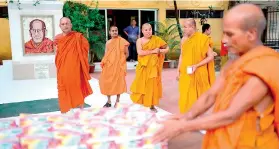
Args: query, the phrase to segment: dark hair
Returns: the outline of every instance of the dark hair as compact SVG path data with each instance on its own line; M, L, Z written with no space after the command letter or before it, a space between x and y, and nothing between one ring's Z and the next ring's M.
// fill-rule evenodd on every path
M109 30L111 30L112 27L116 27L117 29L119 28L115 25L111 25L113 26L110 26Z
M202 29L202 33L203 33L210 28L210 24L203 24Z
M36 21L38 21L42 23L42 29L45 30L46 28L45 22L39 19L36 19L32 20L29 24L29 29L32 30L33 28L33 23Z

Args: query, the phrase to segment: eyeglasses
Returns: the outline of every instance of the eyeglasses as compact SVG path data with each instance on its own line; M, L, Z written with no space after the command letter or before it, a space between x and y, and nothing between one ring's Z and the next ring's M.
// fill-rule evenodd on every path
M40 33L44 30L42 29L31 29L31 32L34 33Z

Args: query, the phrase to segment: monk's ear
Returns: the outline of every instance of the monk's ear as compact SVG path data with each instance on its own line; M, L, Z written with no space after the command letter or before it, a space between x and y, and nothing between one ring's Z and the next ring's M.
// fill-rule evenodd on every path
M247 36L249 41L254 41L257 39L255 38L259 38L258 37L256 29L252 28L247 31Z

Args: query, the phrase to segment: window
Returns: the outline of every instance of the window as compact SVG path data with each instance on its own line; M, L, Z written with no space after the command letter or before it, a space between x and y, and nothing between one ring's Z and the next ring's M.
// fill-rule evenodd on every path
M206 18L223 18L223 10L213 10L212 14L210 16L209 10L180 10L180 18L201 18L202 15L207 15Z
M6 6L0 6L0 18L8 18L8 7Z
M166 10L166 18L175 18L175 10Z

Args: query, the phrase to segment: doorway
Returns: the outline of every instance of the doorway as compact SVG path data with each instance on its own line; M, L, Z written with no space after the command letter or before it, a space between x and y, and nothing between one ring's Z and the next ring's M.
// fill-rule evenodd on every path
M104 13L106 24L106 36L107 40L110 39L109 34L109 29L111 25L115 25L118 27L119 35L124 38L126 39L128 38L124 32L123 33L123 29L130 25L132 19L135 19L139 28L141 35L142 38L141 27L144 23L147 23L153 21L157 21L157 10L155 9L128 9L130 10L124 9L101 9ZM154 31L156 30L156 27L152 25L153 33L154 35Z
M110 26L114 25L118 27L118 31L119 35L127 40L128 38L124 32L123 30L128 26L129 26L132 19L135 19L137 23L137 27L138 25L138 11L136 10L114 10L108 9L107 12L107 32L109 32L109 30ZM110 39L109 35L108 34L108 39Z

